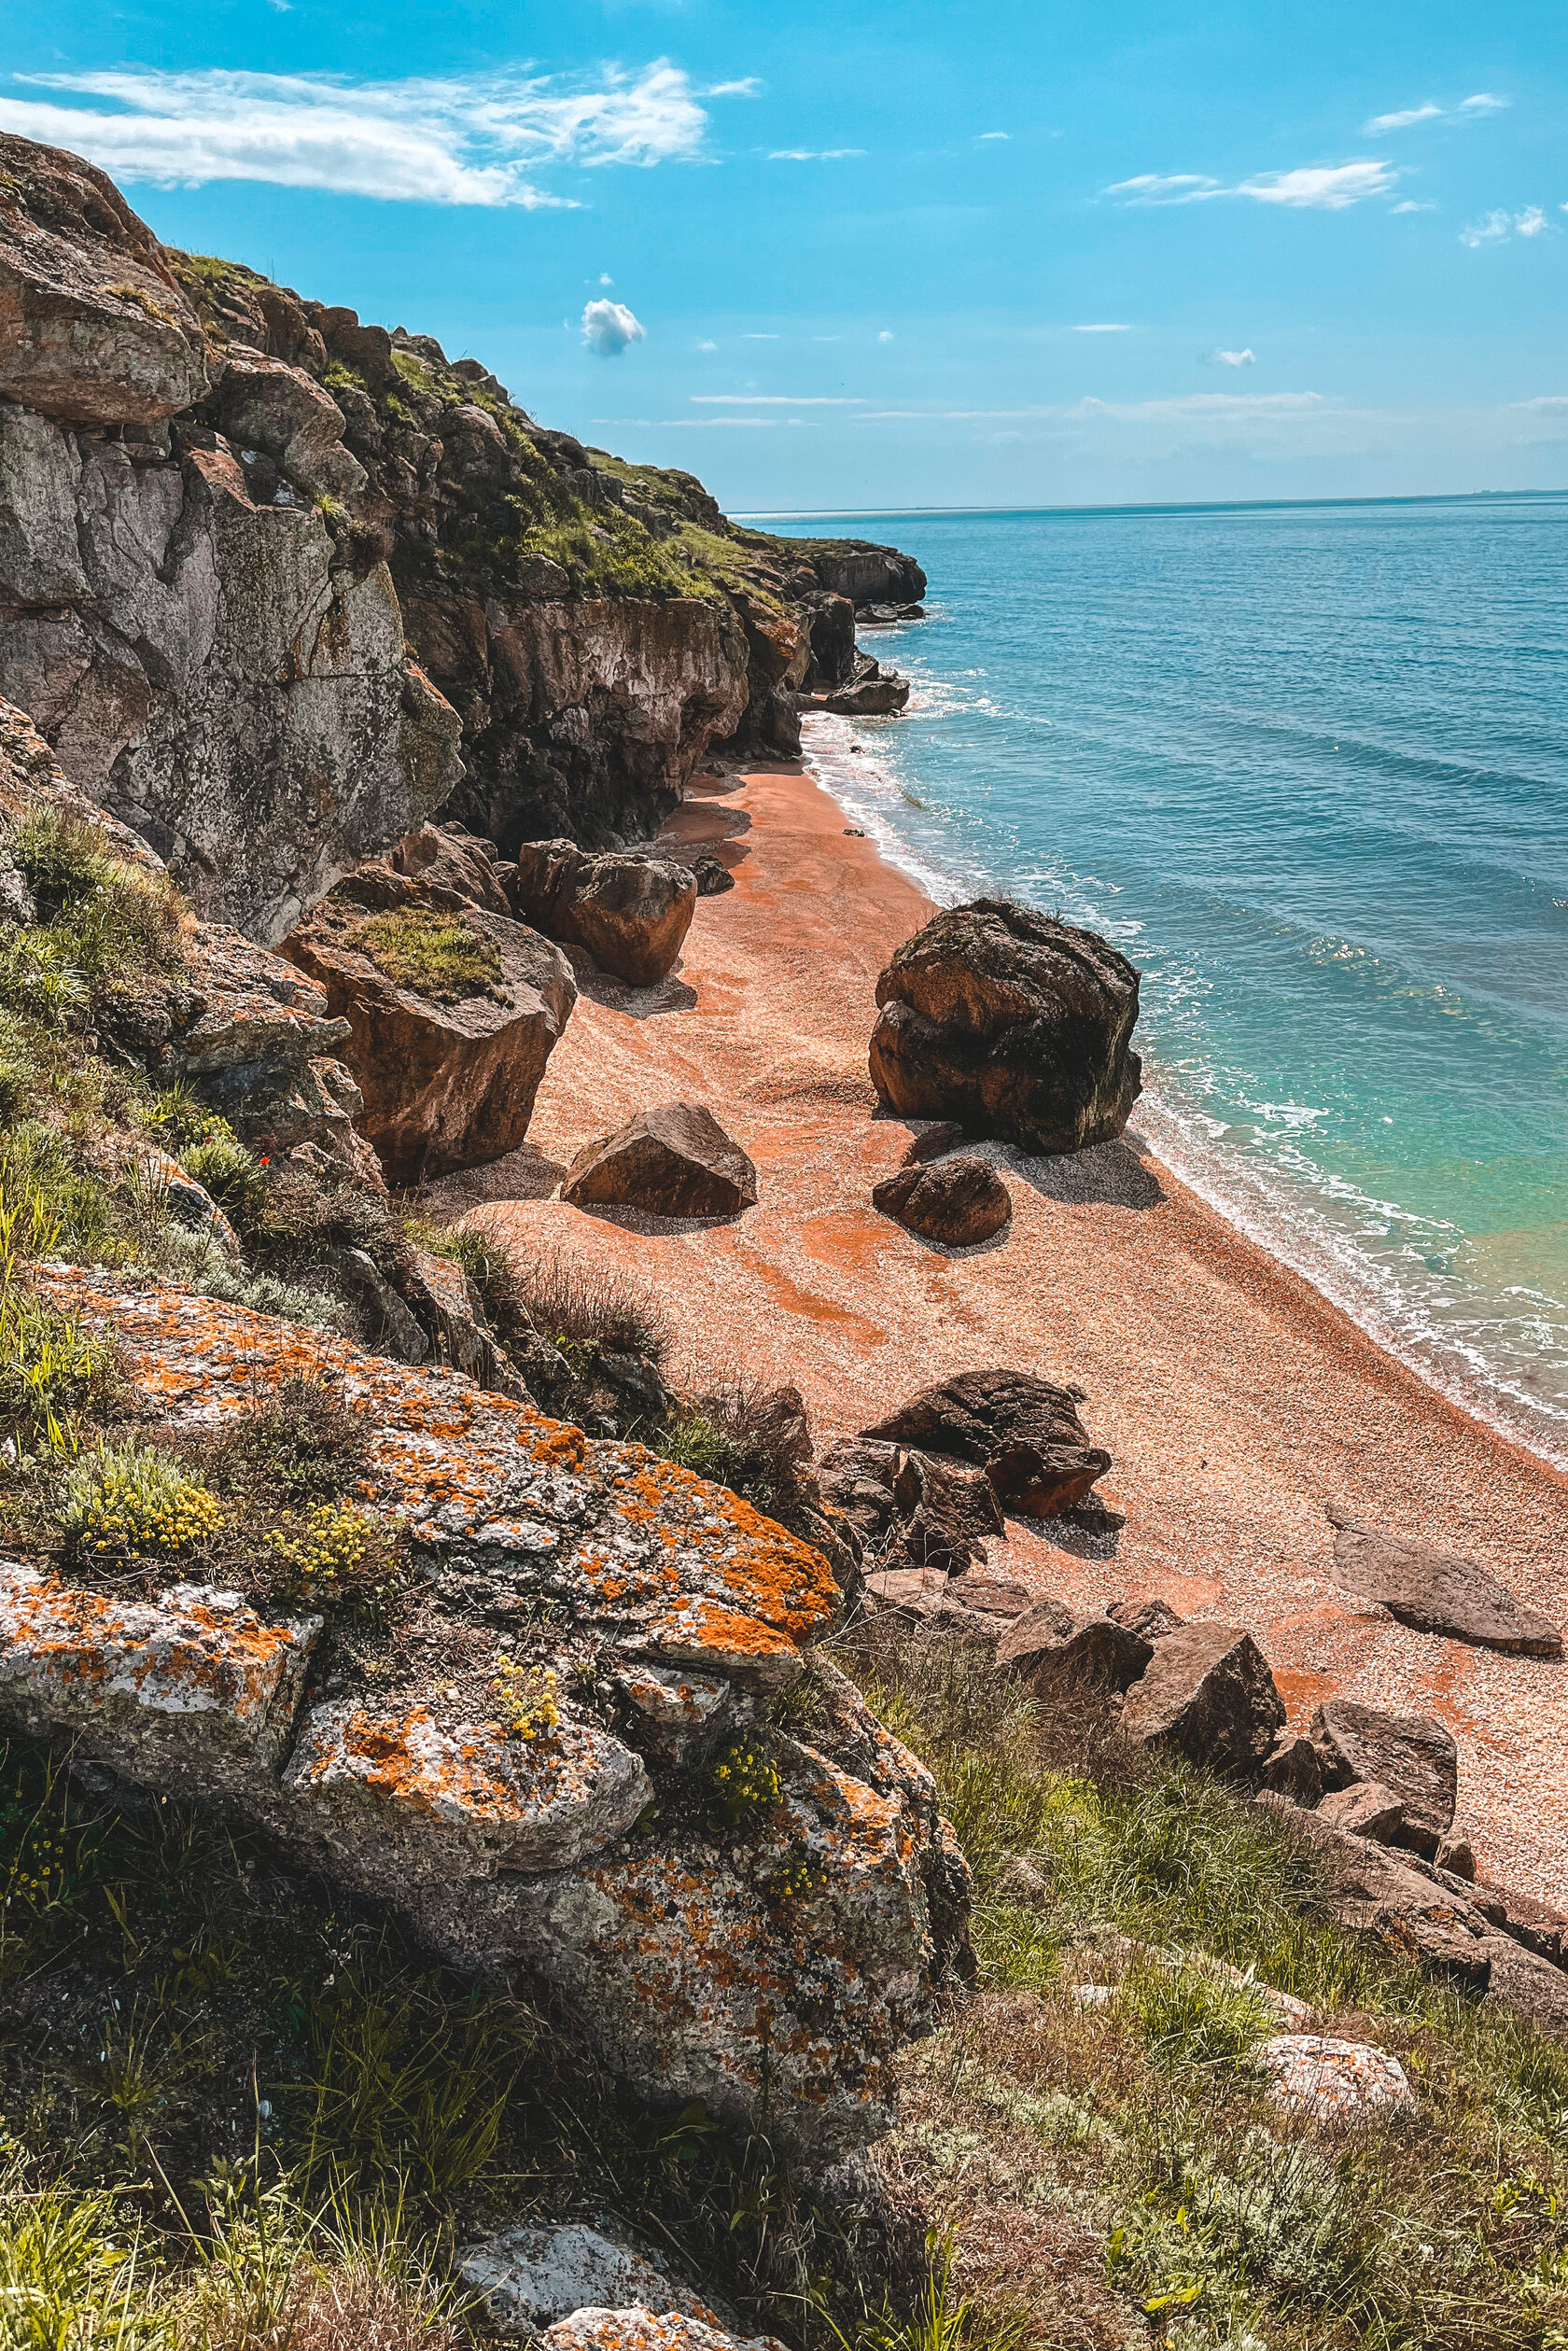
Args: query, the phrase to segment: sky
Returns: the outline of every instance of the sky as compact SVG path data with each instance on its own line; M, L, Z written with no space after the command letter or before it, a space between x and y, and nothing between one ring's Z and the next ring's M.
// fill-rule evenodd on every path
M731 511L806 511L1398 495L1568 486L1568 148L1563 140L1568 29L1560 7L1429 0L997 6L989 0L796 0L788 10L718 0L88 0L26 10L8 0L0 126L101 162L165 242L244 261L302 292L483 359L533 416L622 455L697 472Z

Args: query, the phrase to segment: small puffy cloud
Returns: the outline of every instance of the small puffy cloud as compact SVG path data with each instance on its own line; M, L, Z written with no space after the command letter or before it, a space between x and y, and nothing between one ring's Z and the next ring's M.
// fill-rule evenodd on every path
M595 356L607 358L619 357L629 345L645 341L645 329L626 305L607 300L596 300L585 304L581 319L582 341Z
M1091 322L1073 325L1071 330L1082 334L1117 334L1133 330L1129 324L1122 322Z
M894 336L891 330L883 329L879 332L877 338L878 343L882 344L889 344L893 343Z
M609 273L601 273L598 282L602 287L610 287L614 282L613 277Z
M735 97L749 97L756 94L763 86L757 77L747 77L708 86L700 93L704 96L713 98Z
M1217 348L1208 355L1210 364L1224 366L1234 369L1239 369L1255 364L1255 356L1251 346L1238 350Z
M1435 211L1439 208L1435 201L1418 201L1406 198L1390 207L1393 215L1409 215Z
M1458 240L1467 248L1476 249L1497 245L1516 236L1530 240L1547 231L1550 227L1545 212L1539 205L1529 205L1513 214L1505 208L1495 208L1461 230Z

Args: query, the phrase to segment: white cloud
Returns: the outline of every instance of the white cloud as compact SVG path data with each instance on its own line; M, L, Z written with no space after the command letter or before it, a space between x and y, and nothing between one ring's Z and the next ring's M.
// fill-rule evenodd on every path
M1459 241L1468 248L1477 249L1499 245L1517 235L1529 241L1548 231L1550 226L1544 209L1538 205L1528 205L1513 215L1505 208L1493 209L1459 231Z
M781 337L776 332L745 332L741 339L750 341L777 341Z
M212 69L179 73L154 70L13 76L12 84L107 101L104 108L0 96L0 128L84 154L121 180L184 186L244 179L391 200L531 208L567 202L542 189L532 175L551 166L650 165L698 157L708 120L684 72L662 59L636 73L608 67L592 86L574 86L559 77L506 74L358 83L319 75L288 76Z
M609 273L601 273L598 281L601 287L611 287L614 282L613 277Z
M771 429L785 427L805 427L802 419L791 418L722 416L713 418L693 419L688 417L669 419L623 418L609 417L593 419L594 425L649 429L716 429L728 427Z
M583 342L595 356L606 358L618 357L629 346L646 340L646 329L625 305L607 300L596 300L585 304L581 322Z
M1202 393L1116 404L1087 396L1074 403L997 410L872 411L852 421L859 423L897 421L943 422L1005 422L1070 423L1105 419L1129 423L1189 423L1217 429L1259 423L1286 424L1337 413L1324 396L1314 391L1258 395Z
M1368 135L1376 135L1407 127L1425 120L1441 119L1446 111L1435 104L1428 103L1421 105L1374 116L1364 124L1363 129Z
M877 338L878 343L882 344L891 344L895 339L891 330L883 329L879 332Z
M699 352L709 353L716 352L718 348L717 342L710 340L703 340L696 346Z
M1439 208L1435 201L1418 201L1410 199L1405 199L1393 204L1390 209L1394 216L1416 214L1435 211Z
M693 404L721 406L842 407L865 405L864 399L834 396L748 395L689 395Z
M1238 369L1255 364L1255 355L1250 346L1239 350L1218 348L1209 355L1210 363Z
M1111 186L1104 191L1135 205L1183 204L1236 196L1288 208L1343 210L1365 198L1391 193L1399 174L1393 167L1378 161L1358 161L1337 166L1304 167L1257 175L1229 188L1203 175L1140 175Z
M746 97L757 94L763 85L757 77L748 77L707 86L699 94L709 98Z
M991 131L978 135L978 143L1000 142L1009 141L1010 134L1001 131Z
M1538 396L1530 399L1509 404L1515 408L1526 411L1552 411L1568 409L1568 395Z
M813 150L802 148L792 148L769 151L768 160L798 161L844 160L863 157L867 151L861 147L836 147L832 149Z
M1119 322L1094 322L1073 325L1070 330L1083 334L1113 334L1133 331L1129 324Z
M1458 111L1463 114L1491 114L1506 109L1511 102L1506 97L1492 92L1478 92L1463 101Z

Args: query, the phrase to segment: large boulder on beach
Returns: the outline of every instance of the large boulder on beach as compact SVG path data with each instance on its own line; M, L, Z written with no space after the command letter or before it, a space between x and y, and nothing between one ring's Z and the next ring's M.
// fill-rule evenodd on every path
M1077 1412L1076 1395L1031 1374L998 1367L968 1372L920 1392L861 1434L928 1453L972 1462L984 1469L1004 1508L1023 1515L1045 1518L1080 1504L1111 1465L1110 1453L1092 1444Z
M696 879L689 868L671 860L585 852L565 839L522 844L510 885L516 914L552 938L582 947L601 969L635 987L652 987L667 975L678 959L699 895Z
M898 949L878 981L875 999L882 1011L870 1045L870 1072L882 1104L901 1117L955 1119L970 1133L1001 1137L1035 1153L1070 1153L1121 1135L1141 1087L1141 1061L1129 1047L1139 1006L1139 972L1099 935L1006 901L983 900L941 913Z
M1332 1573L1340 1588L1382 1605L1399 1622L1418 1630L1439 1634L1509 1654L1562 1658L1562 1631L1548 1618L1521 1601L1473 1561L1411 1538L1390 1533L1330 1507L1328 1515L1337 1531Z
M1456 1817L1459 1754L1452 1734L1436 1717L1393 1714L1345 1699L1333 1699L1316 1709L1309 1732L1319 1756L1325 1785L1332 1789L1376 1784L1392 1791L1404 1810L1404 1825L1397 1840L1430 1858Z
M1128 1693L1123 1716L1123 1732L1138 1743L1180 1754L1191 1761L1224 1774L1250 1778L1265 1763L1286 1719L1286 1710L1267 1664L1249 1631L1222 1622L1188 1623L1155 1644L1148 1669Z
M993 1237L1012 1217L1012 1199L1005 1183L987 1161L973 1154L959 1154L931 1168L918 1165L903 1168L873 1188L873 1207L923 1238L950 1247L972 1246Z
M757 1178L755 1165L703 1105L677 1101L642 1112L620 1129L585 1146L575 1157L561 1188L561 1198L574 1206L628 1206L665 1217L723 1217L756 1204Z
M350 1024L341 1054L363 1097L359 1128L374 1146L389 1180L406 1184L499 1157L524 1141L545 1065L575 1005L578 989L561 950L518 921L471 906L435 905L418 883L376 863L342 884L284 944L286 956L324 987L330 1015Z

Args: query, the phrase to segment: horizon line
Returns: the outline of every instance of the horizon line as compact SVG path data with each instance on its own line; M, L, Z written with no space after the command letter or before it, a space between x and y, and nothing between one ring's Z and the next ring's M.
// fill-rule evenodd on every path
M993 515L1211 512L1333 507L1409 506L1433 503L1464 503L1491 500L1568 498L1568 487L1480 490L1460 493L1384 494L1337 497L1117 502L1074 505L1001 506L992 504L959 505L866 506L850 509L823 508L734 510L729 519L739 522L796 519L855 519L862 517L920 515Z

